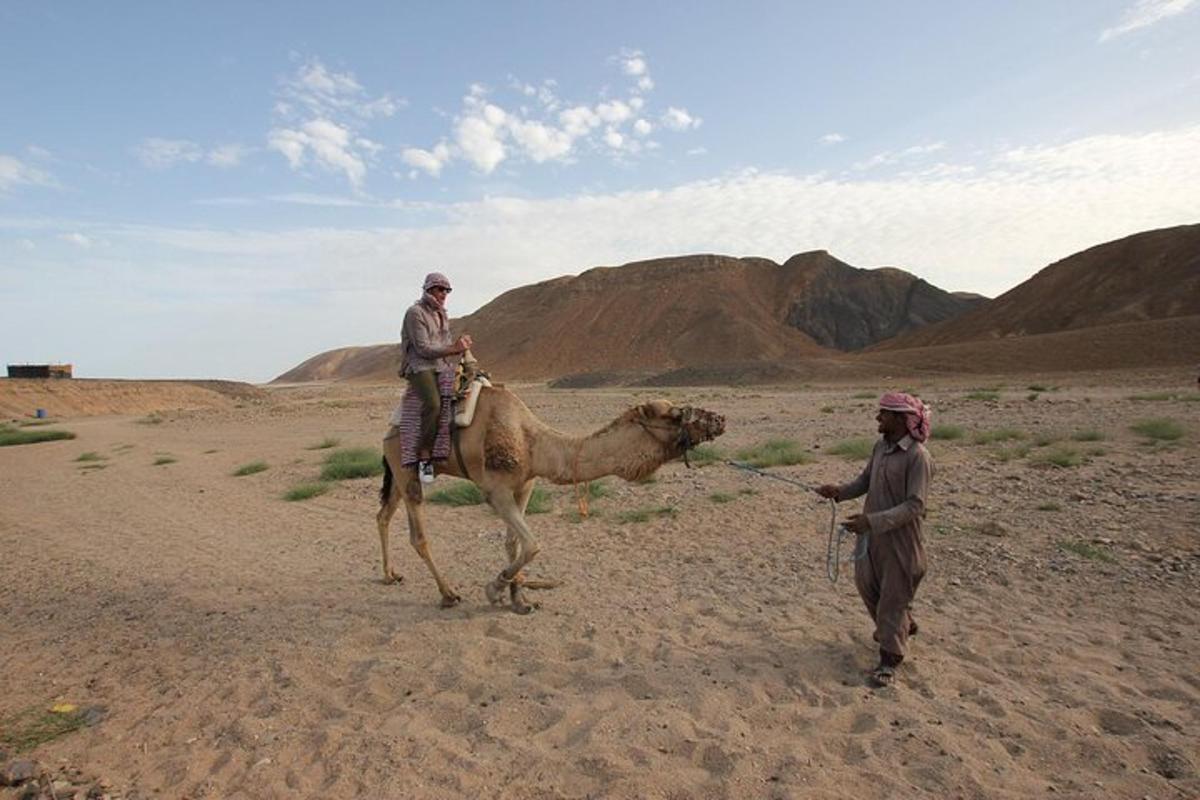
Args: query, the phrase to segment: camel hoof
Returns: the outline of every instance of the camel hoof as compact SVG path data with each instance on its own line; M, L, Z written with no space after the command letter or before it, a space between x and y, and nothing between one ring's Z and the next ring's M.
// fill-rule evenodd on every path
M521 603L512 605L512 612L522 615L527 615L533 612L537 606L536 604Z
M456 594L443 597L440 604L443 609L455 607L461 602L461 597Z
M393 571L389 571L389 573L385 575L382 582L386 585L391 584L397 584L402 583L404 579L403 576Z
M485 585L485 593L490 603L494 605L500 604L503 600L503 596L504 584L501 584L497 581L491 581Z

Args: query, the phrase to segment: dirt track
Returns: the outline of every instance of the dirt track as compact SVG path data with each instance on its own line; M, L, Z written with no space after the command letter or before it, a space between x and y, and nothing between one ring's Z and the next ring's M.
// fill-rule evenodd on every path
M158 425L130 415L69 419L77 440L0 449L0 717L62 701L108 709L100 723L40 746L29 755L52 771L64 764L124 797L796 797L907 796L1005 798L1056 797L1192 797L1200 793L1200 686L1195 667L1200 507L1199 402L1130 398L1159 392L1196 392L1181 376L1085 375L1029 401L1031 380L1006 378L997 402L965 398L978 381L914 386L934 406L935 424L965 427L963 439L931 443L937 473L926 530L932 565L916 606L922 629L896 688L875 692L862 685L874 654L867 620L848 576L833 587L824 579L826 508L792 487L718 466L691 471L672 463L644 486L610 481L611 495L593 502L596 516L576 524L570 488L551 488L553 510L531 520L544 545L533 574L565 580L529 618L486 605L481 587L502 565L501 524L481 507L430 509L434 554L466 601L446 612L399 522L392 535L401 586L382 585L374 523L378 481L349 481L305 503L284 503L283 491L314 476L323 453L305 448L329 436L348 446L377 444L395 397L392 387L275 388L268 403L171 413ZM727 452L772 437L793 438L821 453L839 440L873 435L872 385L789 390L671 389L666 396L728 414ZM516 386L535 413L566 432L593 430L656 390L555 391ZM1036 466L1033 437L1053 432L1091 460L1065 470ZM821 454L813 464L776 470L808 484L849 478L860 464ZM1188 428L1178 444L1147 446L1128 426L1147 417L1169 417ZM1030 455L997 461L1006 444L974 445L973 434L1004 427L1025 433ZM619 512L665 506L676 514L622 525ZM261 458L270 470L235 479L233 469ZM1070 442L1071 433L1095 429L1103 441ZM105 456L100 462L74 462L86 450Z

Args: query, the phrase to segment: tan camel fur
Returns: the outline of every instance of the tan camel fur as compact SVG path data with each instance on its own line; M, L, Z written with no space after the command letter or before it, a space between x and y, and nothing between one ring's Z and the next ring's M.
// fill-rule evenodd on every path
M436 465L436 473L471 479L507 527L505 545L509 564L484 588L491 603L501 603L507 585L514 611L527 614L533 607L524 597L522 571L539 551L539 544L524 516L537 477L559 484L578 484L611 474L633 481L647 477L665 462L680 457L688 447L716 438L724 432L724 417L693 407L678 407L659 399L631 408L607 426L586 437L571 437L554 430L538 419L515 394L501 387L486 387L481 393L472 424L459 432L459 446L468 474L464 476L455 457ZM392 431L383 443L385 472L377 521L386 583L402 580L392 568L389 555L389 524L402 499L407 512L411 544L432 573L445 608L462 601L434 564L422 512L423 492L414 468L401 467L400 437Z

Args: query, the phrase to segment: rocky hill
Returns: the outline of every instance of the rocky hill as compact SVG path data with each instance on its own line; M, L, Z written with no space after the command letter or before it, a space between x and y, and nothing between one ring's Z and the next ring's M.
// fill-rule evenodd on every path
M839 261L823 250L795 255L782 265L766 259L702 255L658 259L612 267L601 267L508 291L469 316L452 321L456 331L471 333L476 341L475 353L491 371L509 378L541 378L596 372L651 372L826 357L955 316L980 304L982 298L949 294L898 268L858 269ZM395 344L360 348L345 348L318 355L277 378L276 383L321 380L371 380L393 378L399 358Z

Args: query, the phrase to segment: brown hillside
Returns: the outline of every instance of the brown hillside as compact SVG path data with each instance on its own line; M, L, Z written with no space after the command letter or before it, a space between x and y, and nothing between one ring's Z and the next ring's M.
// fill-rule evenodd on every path
M1200 314L1200 224L1144 232L1091 248L1047 266L1030 279L992 301L957 318L908 333L872 347L877 350L894 350L978 340L1046 333L1115 324Z
M964 312L979 301L958 298L898 269L861 270L842 263L822 250L794 256L781 266L767 259L703 255L659 259L613 267L601 267L508 291L467 317L453 321L455 330L470 333L476 341L475 353L488 369L507 378L541 378L597 372L656 372L715 364L760 363L832 355L831 349L857 348L914 327ZM279 383L319 380L377 380L393 378L399 357L395 344L361 348L345 348L318 355L276 379Z

